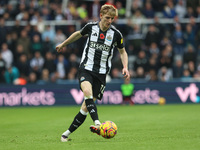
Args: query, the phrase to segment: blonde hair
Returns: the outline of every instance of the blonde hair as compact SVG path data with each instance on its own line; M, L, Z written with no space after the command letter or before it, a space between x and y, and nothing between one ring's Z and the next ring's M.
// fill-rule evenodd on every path
M102 5L100 12L102 15L108 14L115 17L116 16L118 16L118 10L112 5L111 5L106 4Z

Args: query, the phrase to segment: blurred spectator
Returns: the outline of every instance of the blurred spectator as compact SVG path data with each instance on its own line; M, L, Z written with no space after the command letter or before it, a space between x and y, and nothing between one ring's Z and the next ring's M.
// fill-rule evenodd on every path
M105 4L112 5L116 8L115 1L113 0L106 0Z
M159 68L163 67L164 66L168 68L172 68L174 57L173 51L173 47L171 45L167 45L165 48L165 49L162 50L158 58L158 64Z
M42 39L41 40L42 36L39 30L38 31L38 26L36 25L30 26L32 25L28 25L26 26L25 27L25 28L28 33L31 40L31 42L35 42L33 41L36 40L35 38L34 40L35 37L33 36L37 35L38 37L37 38L40 38L38 39L37 40L39 40L41 43Z
M183 55L184 51L184 34L183 32L180 24L177 24L175 28L175 30L172 36L172 38L174 49L175 54Z
M27 83L28 82L30 84L36 84L38 79L36 73L35 72L31 72L28 77Z
M45 37L47 38L43 41L42 40L42 44L44 55L48 52L53 52L55 47L54 43L53 42L49 40L49 37Z
M59 56L58 54L57 63L56 61L56 66L57 78L60 79L65 79L68 71L69 69L69 64L68 60L63 56L65 55L60 54Z
M160 68L158 72L158 80L163 82L170 81L172 78L173 80L173 77L172 70L167 68L167 67L164 66Z
M30 72L30 66L29 61L27 55L23 53L23 54L20 55L17 62L16 61L16 66L18 69L20 74L20 78L21 77L27 80L28 78L28 76Z
M151 2L154 10L155 10L157 14L159 14L162 18L162 11L163 11L166 4L166 0L160 0L156 1L152 0Z
M194 17L190 17L189 19L189 23L187 24L190 24L192 28L192 31L196 33L195 34L198 32L199 28L199 24L197 24L197 22L195 18ZM196 45L196 44L195 43L195 45Z
M61 29L57 29L55 37L54 36L54 41L55 45L57 45L63 42L66 38L66 37L62 30Z
M141 30L140 26L135 24L136 25L129 24L131 25L129 25L131 29L129 29L129 32L127 36L128 44L129 47L127 52L128 52L129 55L137 55L140 50L141 50L143 44L143 40L144 36Z
M152 5L150 1L146 1L145 6L143 10L143 14L144 14L146 18L154 18L155 14L155 12L152 7Z
M69 58L69 68L70 68L68 73L68 77L67 78L71 80L73 80L77 78L77 75L78 69L77 69L79 65L79 62L77 56L75 54L71 54Z
M69 65L70 69L72 67L78 68L79 66L80 61L76 55L72 53L69 57Z
M64 20L64 15L62 13L62 9L58 7L56 10L55 16L54 20L59 21Z
M27 5L28 9L29 7L28 12L31 19L35 12L38 12L37 9L38 11L38 7L39 5L37 0L33 0L29 1L29 3Z
M44 54L41 40L40 41L40 36L36 34L33 36L33 42L32 40L30 48L31 50L32 55L33 54L37 51L38 51L42 54Z
M193 61L196 65L197 56L193 46L192 45L188 45L186 48L186 52L185 50L183 57L183 62L185 63L189 63L187 62Z
M7 44L9 45L9 49L13 50L13 53L15 53L15 51L17 44L18 37L16 32L11 32L11 39L9 40L12 40L8 43ZM8 41L7 40L7 42L8 42Z
M9 13L7 12L6 11L3 15L3 17L5 20L6 21L12 21L12 18L11 18Z
M167 30L164 25L160 23L160 19L156 16L154 18L154 24L152 25L154 25L159 36L159 40L160 38L159 42L164 36L166 36L166 30ZM157 44L159 44L158 42Z
M183 17L186 18L195 17L195 15L193 7L188 6L187 8L187 12L185 16Z
M0 52L0 83L4 83L5 81L4 77L4 73L6 69L6 64L4 60L3 61L2 56Z
M195 80L200 81L200 64L198 64L197 67L196 71L193 76Z
M8 45L5 43L2 44L1 54L2 58L5 62L6 63L6 67L7 69L11 67L13 63L13 54L11 50L9 48L8 50Z
M56 68L55 60L54 60L52 52L47 52L45 55L45 59L43 67L45 69L47 69L51 77L52 76L55 74Z
M8 47L8 50L9 48L12 52L13 54L14 52L14 48L16 48L12 46L13 42L12 44L12 38L11 33L7 33L6 36L6 43ZM13 49L12 50L12 48L13 48Z
M53 16L51 16L49 10L51 10L47 7L42 7L41 10L41 14L40 14L43 20L47 20L48 21L53 19Z
M175 9L174 5L172 0L167 0L167 2L164 8L163 13L164 17L167 18L173 18L177 15Z
M24 47L23 46L19 44L20 45L17 45L15 50L14 57L14 63L18 62L19 59L22 54L25 54Z
M184 66L183 68L183 62L181 58L179 58L175 60L175 65L173 67L173 78L181 78L183 75Z
M195 17L199 20L200 20L200 6L197 6L196 11L197 12Z
M54 29L52 29L54 28L49 25L48 24L45 28L45 30L42 34L42 39L44 42L47 37L51 40L49 41L53 42L54 41L55 33Z
M9 66L9 68L7 68L4 74L4 76L6 83L13 84L14 81L18 78L19 78L20 75L19 72L18 68L14 66Z
M88 17L89 16L91 18L99 18L99 14L101 5L99 0L94 0L89 9Z
M153 42L154 42L158 44L159 44L159 34L154 25L152 23L148 28L148 30L144 40L145 40L145 43L148 48Z
M144 71L144 74L147 70L148 61L145 51L141 50L142 51L139 51L138 55L134 63L134 71L137 71L138 67L142 67Z
M126 10L123 6L121 1L117 1L116 3L116 7L118 10L118 18L120 19L124 19L125 17Z
M136 24L141 26L143 22L143 21L146 17L142 14L141 10L137 9L134 14L133 14L131 18L132 20L132 24Z
M150 69L146 76L145 77L147 81L157 81L158 80L157 73L154 69Z
M169 28L168 26L166 29L170 30L166 32L168 32L168 36L169 34L170 36L174 34L172 33L174 33L177 26L181 26L181 30L184 28L183 23L182 25L178 16L175 16L173 19L173 23L172 24L168 24Z
M188 69L184 69L183 74L184 75L180 78L184 81L189 81L187 80L192 78Z
M164 36L161 41L160 44L160 49L162 50L163 49L168 45L172 45L172 41L166 36Z
M194 62L195 61L189 61L186 65L188 70L189 70L191 77L193 77L193 76L196 71L196 66Z
M160 50L157 44L158 43L153 42L153 44L152 42L148 50L149 55L148 53L149 58L150 57L155 54L156 55L158 56L160 54Z
M135 72L135 78L141 79L145 78L145 71L143 67L139 66L139 68L138 66Z
M63 13L66 19L69 20L73 20L76 15L76 6L74 2L70 0L67 4L67 7L65 8Z
M157 58L156 58L153 56L151 56L148 61L147 68L147 72L150 72L150 70L154 70L157 75L157 73L159 68L158 67Z
M143 6L143 1L139 0L133 0L132 3L131 8L131 10L132 16L138 9L141 10Z
M17 14L15 19L21 21L22 21L27 12L26 11L26 7L25 3L20 3L19 6L18 11L19 9L19 13Z
M17 45L20 45L18 44L22 45L25 52L29 57L30 55L30 43L31 45L30 37L28 35L26 30L22 30L20 36L17 40Z
M19 20L15 20L15 24L12 28L12 31L17 33L18 38L19 37L23 28L22 27L20 24L20 21Z
M67 75L67 79L69 80L73 80L77 79L77 75L78 69L75 67L71 67L69 70L69 71Z
M186 1L182 0L178 0L177 5L176 3L175 8L176 14L177 14L179 18L184 18L187 12L186 7Z
M41 76L41 77L37 83L42 84L49 83L51 81L50 78L49 70L44 68L42 71Z
M193 29L191 24L187 24L186 27L186 32L185 30L184 35L185 45L193 45L191 46L196 47L195 42L195 30Z
M43 32L45 27L44 22L41 16L40 17L40 13L37 11L36 10L30 19L30 23L33 25L37 25L38 26L38 30L41 34Z
M122 76L121 71L117 68L113 68L111 71L111 78L114 79L120 79Z
M9 12L11 19L14 20L16 15L16 10L14 5L10 3L9 2L6 6L6 12Z
M31 70L32 72L36 73L37 79L39 79L41 75L42 70L44 63L44 58L42 57L40 52L38 51L37 50L34 54L34 57L30 60L30 64Z
M82 3L77 9L77 11L81 19L84 19L89 16L88 15L87 7L86 3Z
M6 42L6 35L8 32L8 30L6 26L5 25L5 20L2 18L0 18L0 36L1 34L0 39L0 46L4 43Z

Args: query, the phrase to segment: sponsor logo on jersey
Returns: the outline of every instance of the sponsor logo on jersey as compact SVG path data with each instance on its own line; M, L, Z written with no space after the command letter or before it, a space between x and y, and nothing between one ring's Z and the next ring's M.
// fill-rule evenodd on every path
M101 44L94 42L90 42L90 43L89 47L92 48L97 49L103 51L109 51L110 50L110 46L109 46L105 44Z
M86 80L84 79L86 78L82 76L80 79L80 81Z
M93 33L92 36L97 36L97 33Z

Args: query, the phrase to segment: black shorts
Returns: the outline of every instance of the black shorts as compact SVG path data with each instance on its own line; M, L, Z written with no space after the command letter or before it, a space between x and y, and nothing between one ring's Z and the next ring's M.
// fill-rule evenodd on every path
M83 69L79 68L78 73L78 77L80 89L82 90L80 85L83 81L87 81L91 83L93 92L93 97L97 98L97 99L101 100L103 95L106 84L106 74L100 74L96 73Z

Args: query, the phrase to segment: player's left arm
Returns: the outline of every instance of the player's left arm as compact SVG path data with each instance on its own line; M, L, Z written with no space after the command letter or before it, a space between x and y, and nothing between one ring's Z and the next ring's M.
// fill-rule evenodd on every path
M128 69L128 56L126 51L124 47L122 48L118 48L118 52L119 51L122 63L123 66L122 73L125 79L126 78L128 81L130 79L130 75Z

